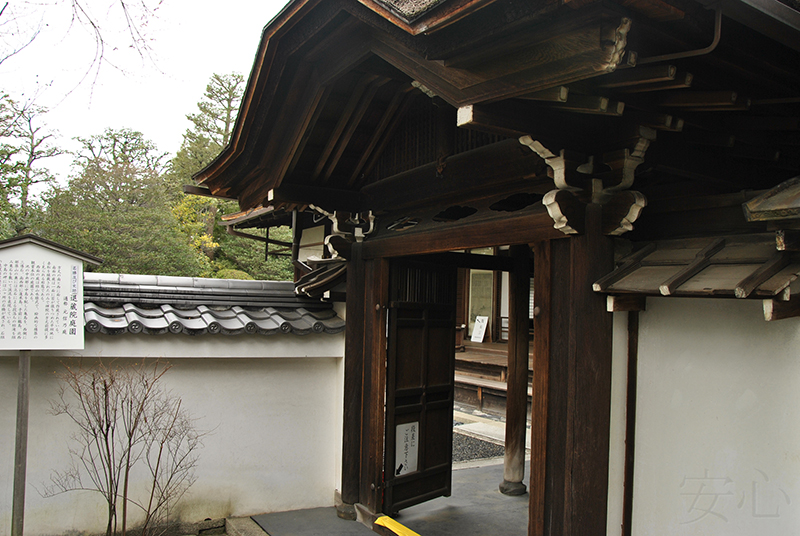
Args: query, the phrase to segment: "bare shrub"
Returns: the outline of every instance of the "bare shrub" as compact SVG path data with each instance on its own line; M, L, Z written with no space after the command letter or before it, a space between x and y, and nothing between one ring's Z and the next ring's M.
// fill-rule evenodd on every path
M171 509L195 481L194 471L203 434L196 430L192 418L182 406L182 401L164 387L161 381L171 365L156 361L120 366L113 362L107 366L101 361L90 367L64 365L64 370L58 374L60 383L57 401L50 403L53 415L66 415L77 425L78 431L72 435L70 448L71 464L65 471L53 471L50 485L45 486L43 496L53 496L70 491L82 490L100 493L106 502L108 515L106 535L127 534L128 508L130 504L143 512L144 523L138 528L143 536L158 534L168 525ZM145 493L140 483L143 479L147 484ZM135 495L130 484L137 482Z

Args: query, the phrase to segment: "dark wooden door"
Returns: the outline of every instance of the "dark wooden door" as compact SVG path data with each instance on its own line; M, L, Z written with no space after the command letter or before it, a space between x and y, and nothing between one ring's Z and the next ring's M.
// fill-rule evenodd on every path
M455 348L455 307L456 271L452 268L420 263L395 261L391 268L387 371L386 424L384 470L385 487L383 511L389 514L439 496L449 496L451 491L453 408Z

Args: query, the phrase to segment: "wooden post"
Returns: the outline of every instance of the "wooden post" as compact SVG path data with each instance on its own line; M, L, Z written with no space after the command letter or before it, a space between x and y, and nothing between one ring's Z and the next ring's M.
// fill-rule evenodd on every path
M346 330L344 376L344 396L341 497L342 505L337 505L337 514L344 519L355 519L356 513L353 505L359 502L359 488L361 476L362 389L364 357L364 330L365 304L364 266L361 254L361 243L356 242L351 245L351 255L348 261L346 291Z
M540 310L536 318L535 327L533 442L529 536L579 534L585 536L606 535L611 374L612 315L606 311L606 297L592 291L592 283L613 269L613 248L610 240L601 234L602 207L591 203L586 210L586 231L584 235L537 245L534 276L537 306ZM543 443L541 425L536 421L546 417L546 431ZM545 401L539 391L547 374Z
M385 421L384 407L386 392L386 308L388 304L389 274L389 262L382 258L367 260L364 265L365 311L363 328L365 333L364 344L363 394L360 501L373 513L379 512L382 507L383 485L383 468Z
M548 395L549 384L550 342L552 254L551 241L543 241L535 244L534 251L534 335L533 377L531 415L531 442L529 524L529 535L541 536L545 534L545 514L547 465Z
M511 247L510 253L513 259L514 267L509 278L509 317L508 366L504 468L503 481L500 485L500 491L507 495L522 495L527 491L524 483L527 412L528 364L529 358L528 328L530 284L529 249L528 245L517 245Z
M29 398L30 356L30 350L20 350L19 358L18 393L16 424L15 462L14 470L13 493L12 520L11 536L23 536L26 477Z
M627 400L625 446L624 487L622 536L632 536L633 499L635 446L636 403L638 379L638 350L639 328L639 311L628 311L628 360L627 383Z

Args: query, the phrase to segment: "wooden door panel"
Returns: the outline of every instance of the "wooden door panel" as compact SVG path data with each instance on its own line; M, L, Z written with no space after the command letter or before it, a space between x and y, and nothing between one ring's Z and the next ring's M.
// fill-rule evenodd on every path
M391 513L436 497L449 495L452 469L452 433L455 348L455 270L417 263L395 262L392 267L390 297L386 395L386 426L383 510Z

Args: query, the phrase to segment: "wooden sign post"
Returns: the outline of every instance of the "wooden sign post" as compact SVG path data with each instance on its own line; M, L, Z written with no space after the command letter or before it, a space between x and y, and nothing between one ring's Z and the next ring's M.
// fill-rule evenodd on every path
M23 536L27 457L30 361L31 350L84 349L83 307L83 261L99 265L100 259L31 235L25 235L0 242L0 349L19 349L19 367L11 536Z

